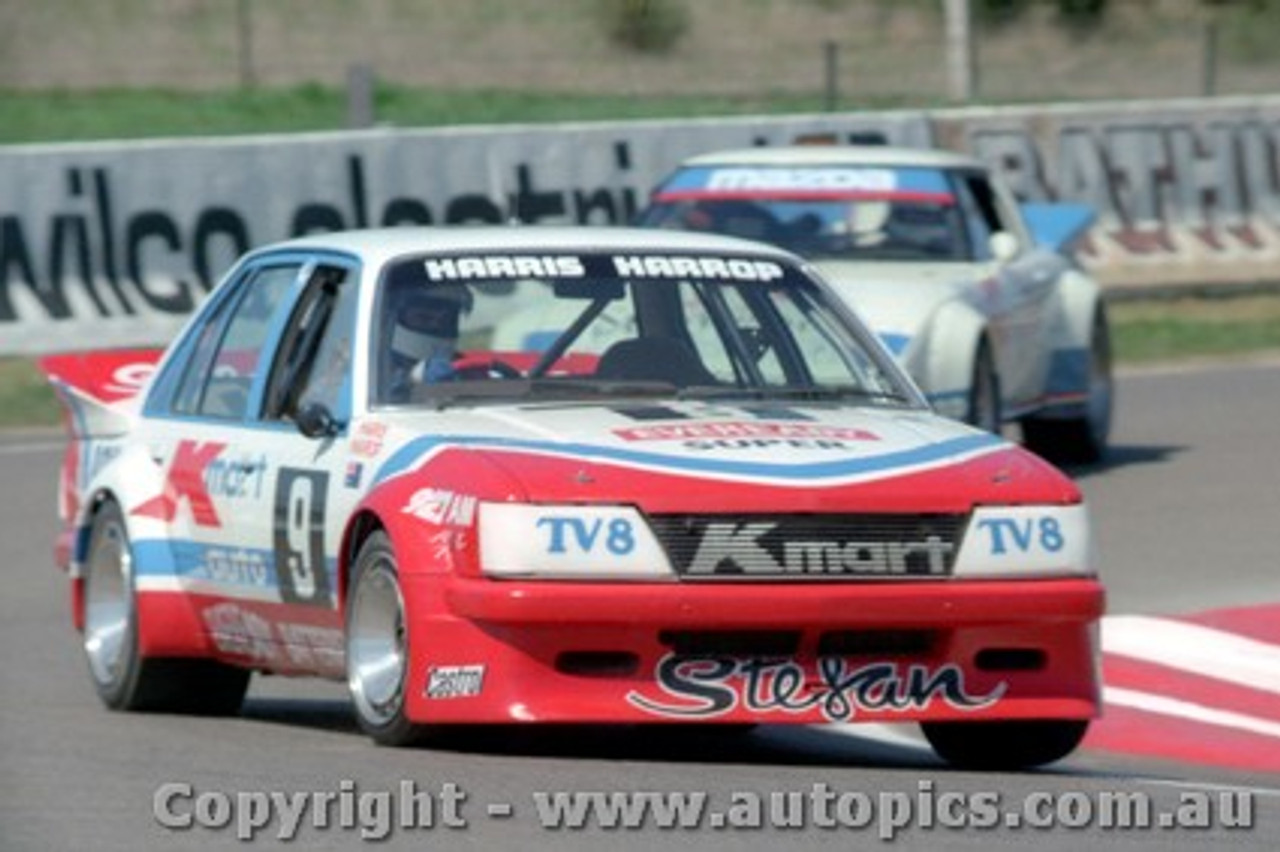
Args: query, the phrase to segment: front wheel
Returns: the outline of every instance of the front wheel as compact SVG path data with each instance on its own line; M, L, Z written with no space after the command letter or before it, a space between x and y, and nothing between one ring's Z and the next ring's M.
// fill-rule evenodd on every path
M1085 736L1089 724L1087 720L1016 720L991 722L926 722L921 724L922 731L937 755L956 768L982 770L1012 770L1042 766L1064 758L1076 749Z
M360 728L379 744L394 746L409 745L423 738L424 728L410 722L405 713L409 660L409 638L405 606L398 577L397 562L388 537L381 530L370 536L360 549L353 571L346 613L346 664L348 685Z
M114 710L230 715L238 712L249 682L251 672L212 660L188 658L149 658L141 655L138 644L138 616L133 552L121 511L114 502L103 503L93 518L84 577L85 611L83 645L94 687L105 705Z
M1036 453L1053 462L1085 464L1100 461L1106 452L1112 420L1113 398L1112 355L1109 326L1104 309L1100 304L1095 312L1088 354L1085 396L1082 413L1075 417L1060 419L1031 417L1023 421L1022 426L1025 445Z

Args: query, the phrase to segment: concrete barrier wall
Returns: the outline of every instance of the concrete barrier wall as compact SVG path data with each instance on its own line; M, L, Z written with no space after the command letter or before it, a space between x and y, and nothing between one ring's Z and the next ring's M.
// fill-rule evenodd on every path
M1090 203L1100 214L1081 259L1111 290L1144 290L1191 285L1245 284L1280 280L1280 98L1244 98L935 112L931 121L937 145L973 153L1002 173L1020 196L1028 200L1070 199Z
M840 142L878 133L893 144L947 147L974 152L1000 170L1027 199L1076 199L1096 205L1102 219L1086 244L1085 263L1111 288L1145 288L1203 282L1249 282L1280 279L1280 189L1277 147L1280 142L1280 98L1257 99L790 117L426 130L397 130L227 139L0 147L0 355L123 345L160 345L168 340L239 253L252 246L314 231L364 226L484 222L621 223L631 218L652 185L685 157L705 150L824 137Z
M338 133L249 138L0 148L0 354L166 343L235 258L247 248L309 232L379 225L528 222L617 224L627 221L643 203L650 186L683 158L706 149L788 142L815 135L846 141L853 135L875 133L897 144L928 145L928 123L922 115L885 113L869 116L796 116L783 118Z

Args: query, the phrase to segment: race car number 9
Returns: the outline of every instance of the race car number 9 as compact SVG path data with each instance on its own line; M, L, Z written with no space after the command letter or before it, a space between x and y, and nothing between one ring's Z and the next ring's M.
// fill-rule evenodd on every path
M282 598L285 602L320 605L329 605L329 581L324 552L324 527L328 474L323 472L281 467L278 477L274 501L274 545L276 570Z

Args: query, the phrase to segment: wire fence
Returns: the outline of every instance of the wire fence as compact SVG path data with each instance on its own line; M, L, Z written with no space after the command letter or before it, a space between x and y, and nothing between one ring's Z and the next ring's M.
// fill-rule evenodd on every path
M0 90L156 88L211 91L241 87L343 86L351 67L366 66L385 84L452 90L497 90L650 97L694 95L758 100L809 95L839 108L936 104L950 99L945 27L940 0L682 0L683 25L667 50L639 53L610 37L607 0L158 0L0 0ZM1266 93L1280 91L1280 56L1269 48L1270 34L1280 32L1280 16L1265 2L1252 28L1245 9L1220 12L1198 0L1114 0L1103 25L1087 30L1063 26L1043 4L1008 20L978 15L973 25L973 97L985 102Z

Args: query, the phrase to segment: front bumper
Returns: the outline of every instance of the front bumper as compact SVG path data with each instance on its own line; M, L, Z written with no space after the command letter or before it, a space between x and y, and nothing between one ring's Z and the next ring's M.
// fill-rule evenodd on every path
M1093 579L863 583L637 583L513 582L409 574L402 578L409 615L411 665L407 687L407 713L419 722L652 722L697 720L800 723L966 719L1091 718L1099 709L1096 626L1104 610L1104 589ZM469 673L467 691L428 689L463 670Z

